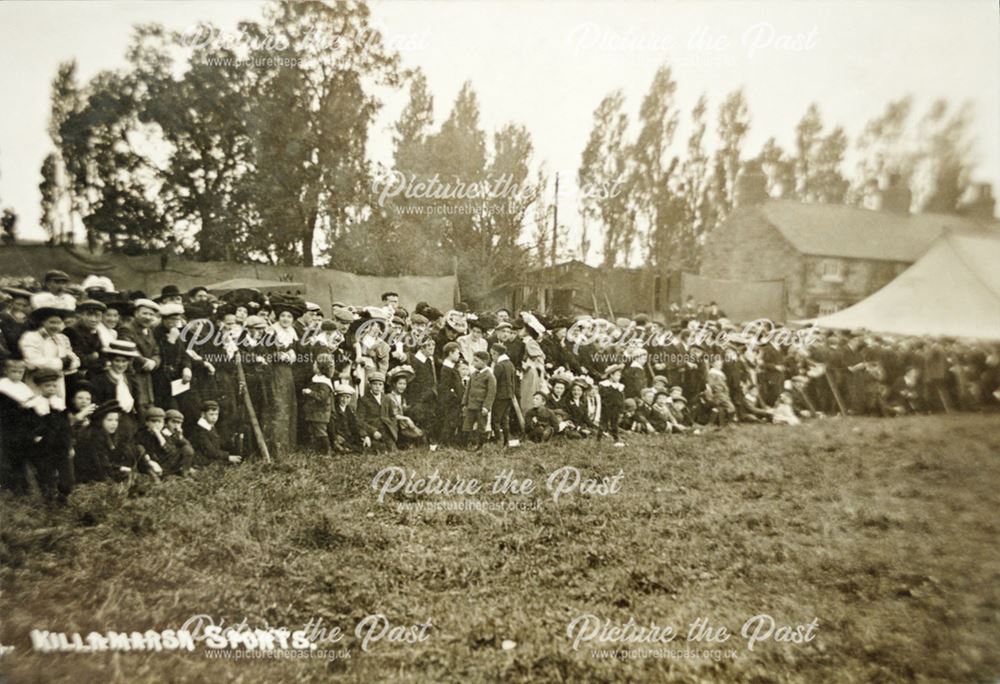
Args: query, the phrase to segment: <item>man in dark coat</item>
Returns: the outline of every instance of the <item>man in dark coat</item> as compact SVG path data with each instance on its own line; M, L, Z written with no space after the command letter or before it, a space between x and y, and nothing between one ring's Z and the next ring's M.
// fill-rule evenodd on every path
M119 339L133 342L142 358L136 359L133 368L139 395L135 397L140 410L155 404L153 388L153 371L160 366L160 350L152 331L159 311L159 306L153 301L146 299L139 299L134 302L135 310L133 320L119 329Z
M443 359L440 371L436 404L437 408L437 429L436 442L440 444L453 444L461 425L462 400L465 388L456 365L461 355L460 346L455 342L446 343L443 353Z
M498 343L492 346L491 352L493 360L493 373L496 380L496 394L492 405L493 423L493 429L503 447L509 446L510 430L510 415L516 395L516 376L514 367L506 353L506 347L502 344Z
M409 414L415 423L428 435L437 435L435 410L437 393L437 372L435 362L435 340L429 336L420 341L419 349L409 355L409 363L414 371L414 376L407 386L404 397L410 409Z
M65 329L64 333L69 340L73 351L80 359L80 373L87 379L91 378L103 369L103 361L101 357L101 351L104 346L98 332L98 327L101 323L104 312L107 308L105 304L95 300L84 300L77 305L76 311L78 320L71 326Z

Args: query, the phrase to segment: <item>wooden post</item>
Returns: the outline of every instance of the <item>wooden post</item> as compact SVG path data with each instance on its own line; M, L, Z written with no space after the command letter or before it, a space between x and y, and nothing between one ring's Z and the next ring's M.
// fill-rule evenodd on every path
M559 174L557 171L555 179L555 188L554 203L553 218L552 239L551 264L554 266L557 262L558 234L558 211L559 189Z
M271 463L271 459L268 448L251 399L249 395L249 388L247 384L245 373L242 365L240 353L238 349L234 356L240 385L244 401L244 405L249 415L253 431L261 450L265 463Z
M839 392L830 377L828 372L825 372L824 374L838 406L841 415L847 417L847 411L841 398Z

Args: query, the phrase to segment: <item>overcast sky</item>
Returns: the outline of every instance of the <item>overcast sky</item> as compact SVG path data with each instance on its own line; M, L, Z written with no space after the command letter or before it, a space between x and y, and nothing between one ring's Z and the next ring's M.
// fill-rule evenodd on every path
M606 93L622 87L632 119L657 67L667 61L673 66L681 109L688 113L701 92L707 92L713 109L727 92L742 85L746 90L752 122L744 153L752 157L771 134L788 150L793 146L794 127L811 101L818 101L826 126L843 125L853 141L867 120L879 114L889 100L913 93L921 114L933 97L975 102L978 163L975 177L1000 187L1000 28L996 0L918 0L827 2L700 1L696 2L426 2L373 2L373 18L401 53L405 65L423 68L435 100L436 125L446 116L463 81L471 80L480 99L482 122L489 134L508 120L525 124L531 133L535 149L534 160L572 183L590 129L592 112ZM76 58L83 80L103 69L122 67L132 24L153 21L180 30L208 20L229 31L243 18L260 18L258 2L32 2L0 2L0 94L0 206L13 206L21 217L19 232L25 238L44 238L38 225L40 165L51 146L46 134L50 84L60 61ZM391 126L406 102L406 91L388 97L371 136L369 156L383 162L391 161ZM562 206L560 217L573 226L580 222L574 206Z

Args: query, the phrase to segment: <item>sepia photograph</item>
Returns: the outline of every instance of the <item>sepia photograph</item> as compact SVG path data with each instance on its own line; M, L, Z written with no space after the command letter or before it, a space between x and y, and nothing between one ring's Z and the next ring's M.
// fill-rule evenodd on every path
M0 683L353 682L1000 683L1000 3L988 0L15 0L0 3L0 568Z

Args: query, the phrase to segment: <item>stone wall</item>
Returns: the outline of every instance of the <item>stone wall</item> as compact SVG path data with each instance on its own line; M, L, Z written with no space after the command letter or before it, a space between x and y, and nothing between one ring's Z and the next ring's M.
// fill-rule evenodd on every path
M780 232L766 221L757 207L746 207L735 212L728 220L709 235L704 247L700 276L743 281L785 280L786 309L790 318L804 316L803 289L804 276L802 256L787 242Z

